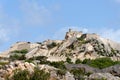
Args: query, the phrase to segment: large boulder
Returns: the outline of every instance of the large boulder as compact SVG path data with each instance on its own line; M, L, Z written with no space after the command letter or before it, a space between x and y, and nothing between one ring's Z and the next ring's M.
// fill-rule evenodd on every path
M120 64L116 65L103 69L102 68L102 72L105 72L110 73L115 76L119 76L120 78L120 65L118 65Z
M101 70L97 68L94 68L84 64L66 64L66 68L69 70L82 68L86 70L84 71L87 73L92 73L101 72Z
M120 80L120 78L118 77L116 77L109 73L94 73L90 75L88 80L98 79L98 80L102 79L113 80Z

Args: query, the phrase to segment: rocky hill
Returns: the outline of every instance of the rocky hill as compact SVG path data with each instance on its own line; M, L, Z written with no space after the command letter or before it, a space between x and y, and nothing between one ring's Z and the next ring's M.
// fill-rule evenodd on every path
M30 58L34 56L44 56L48 57L48 60L53 61L59 61L63 60L63 61L67 58L65 57L69 57L73 59L73 61L77 59L81 59L82 60L86 58L94 59L100 57L110 57L114 60L119 60L120 52L120 43L117 43L108 39L105 39L94 33L92 34L85 34L81 32L76 31L72 31L70 28L69 32L66 32L65 39L63 40L48 40L41 42L32 43L28 42L18 42L11 46L10 49L9 49L1 54L0 55L2 57L8 57L13 54L12 52L16 50L20 50L27 49L28 51L27 55L26 53L26 58Z
M118 72L116 69L120 67L119 63L120 59L120 43L117 43L108 39L103 38L98 35L94 33L90 34L91 33L84 33L80 31L74 31L70 29L68 30L70 31L66 32L65 39L63 40L45 40L47 41L33 43L29 42L18 42L13 45L7 50L4 52L3 52L0 54L1 60L2 65L1 66L0 75L2 80L3 79L4 80L5 78L4 74L8 74L9 76L9 78L13 75L14 71L15 70L19 68L23 70L27 69L28 71L33 72L34 72L34 67L39 67L40 70L45 69L49 74L50 72L50 79L48 80L81 80L74 77L73 78L74 74L70 73L72 71L70 71L73 67L77 69L79 68L82 69L81 73L83 71L83 67L86 71L85 72L89 71L90 69L92 74L90 76L86 76L84 77L86 80L120 80L120 75L119 73L120 69ZM114 64L118 63L116 68L116 65L113 70L113 68L99 69L94 68L87 65L81 64L77 65L73 64L77 62L75 61L78 60L84 63L86 59L87 60L92 60L100 58L105 58L108 57L112 60L113 60ZM63 62L67 69L66 73L64 73L64 77L61 78L61 77L57 75L57 70L58 72L59 68L55 66L53 66L53 63L59 65L57 62L61 63L62 64ZM45 79L35 79L38 80L47 80ZM115 69L117 73L113 72L115 71ZM116 76L115 74L117 74L117 78ZM3 64L5 65L3 66L2 66ZM94 79L97 78L99 79ZM101 79L104 78L106 79ZM69 68L68 66L69 64Z

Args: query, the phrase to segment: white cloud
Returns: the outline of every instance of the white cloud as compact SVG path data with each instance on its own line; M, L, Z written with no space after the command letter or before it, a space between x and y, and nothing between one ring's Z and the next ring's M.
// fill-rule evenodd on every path
M32 1L28 0L24 0L20 1L21 4L21 6L20 6L23 13L24 24L25 23L27 25L35 25L33 26L38 25L44 25L48 23L50 23L51 19L51 14L49 10L44 6L39 5L35 0L30 0Z

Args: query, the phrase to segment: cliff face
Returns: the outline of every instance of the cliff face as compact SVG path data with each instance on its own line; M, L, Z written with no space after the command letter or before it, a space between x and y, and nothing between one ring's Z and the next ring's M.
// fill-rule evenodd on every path
M43 42L32 43L28 42L18 42L11 46L10 49L9 49L1 54L0 55L2 57L8 57L12 54L11 52L15 50L18 50L27 49L28 51L27 55L26 53L26 58L30 58L34 56L44 56L48 57L48 60L51 61L57 61L66 60L66 57L70 57L74 62L76 59L80 59L82 60L86 58L94 59L100 57L111 57L111 59L116 60L120 60L119 58L120 56L120 43L117 43L112 41L108 39L105 39L94 33L92 34L85 33L87 34L85 34L80 31L81 32L75 31L74 31L70 29L67 33L66 31L65 39L63 40L47 40Z

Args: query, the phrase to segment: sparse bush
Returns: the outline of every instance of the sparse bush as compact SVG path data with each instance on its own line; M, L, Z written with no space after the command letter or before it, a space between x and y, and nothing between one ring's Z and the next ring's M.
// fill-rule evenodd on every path
M33 58L36 60L45 61L46 61L47 57L45 56L38 56Z
M10 79L7 77L7 80L48 80L50 78L50 74L44 71L45 70L40 70L37 68L35 68L33 73L31 75L30 72L27 70L16 70L15 69L14 74Z
M35 60L39 60L40 62L40 64L49 64L51 62L47 61L47 57L45 56L38 56L30 58L24 61L29 62L31 62Z
M90 61L90 59L84 59L82 62L82 64L88 64Z
M57 76L61 77L62 79L65 74L67 72L64 70L57 70Z
M26 58L24 54L20 55L21 54L13 54L15 55L10 55L10 60L14 61L15 60L25 60Z
M29 52L28 51L27 49L24 49L20 50L16 50L11 52L14 54L10 55L10 60L25 60L26 59L25 54Z
M25 62L32 63L33 60L29 59L25 60Z
M85 73L86 76L90 76L92 73L93 72L89 72Z
M66 62L71 64L72 63L71 58L67 57L66 60Z
M13 54L15 55L10 55L10 59L13 60L15 60L19 58L19 55L17 54Z
M58 45L54 42L53 42L50 44L46 46L50 49L56 47Z
M95 78L91 80L108 80L105 78L100 78L102 79Z
M4 66L5 65L9 64L9 62L1 62L0 60L0 65Z
M50 65L55 67L56 68L62 69L65 70L66 68L64 64L64 61L61 61L57 62L50 62Z
M83 62L79 59L78 58L75 62L75 64L79 64Z
M81 68L77 69L73 69L70 71L74 76L75 80L77 79L80 80L84 80L85 70L84 68Z
M23 49L21 50L16 50L11 52L13 53L17 53L24 54L28 53L28 50L27 49Z
M79 40L81 41L85 39L86 35L87 34L84 34L80 37L76 39Z
M40 42L35 42L38 44L43 44Z
M71 45L66 48L68 48L72 50L76 49L75 48L74 44L72 43Z
M24 61L30 62L29 61L32 62L30 61L36 60L40 60L40 64L46 64L52 66L56 68L62 69L66 69L65 64L64 66L64 61L53 62L47 61L47 57L45 56L37 56L39 57L34 57Z
M43 70L39 70L37 67L36 69L35 67L34 72L31 76L30 80L48 80L50 76L51 75Z
M21 54L25 54L29 52L28 51L27 49L24 49L20 51Z
M15 69L14 74L11 79L8 80L29 80L29 72L26 70L16 70Z
M83 60L83 62L81 63L86 64L93 67L102 69L107 67L112 66L116 64L120 64L120 62L118 61L112 61L110 58L107 57L103 58L98 58L94 60L87 59Z

